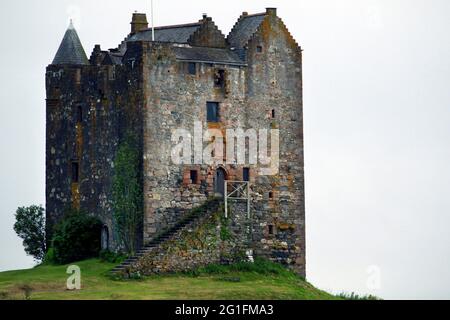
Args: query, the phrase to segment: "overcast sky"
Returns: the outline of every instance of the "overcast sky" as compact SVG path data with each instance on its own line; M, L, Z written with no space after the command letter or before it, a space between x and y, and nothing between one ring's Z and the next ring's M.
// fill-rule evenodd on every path
M307 278L317 287L334 292L344 291L375 294L385 298L450 298L450 101L450 0L347 0L215 1L155 0L155 25L195 22L205 13L212 17L224 34L228 33L242 11L261 12L268 6L278 7L278 13L304 50L304 98L307 241ZM52 0L32 1L17 0L0 2L0 63L2 74L0 81L0 271L33 266L33 260L24 254L21 242L12 229L15 209L19 206L45 203L45 67L52 61L71 16L88 56L97 42L104 49L116 47L129 32L131 15L135 10L149 13L150 1L132 1L90 0L76 1ZM367 285L380 271L379 289Z

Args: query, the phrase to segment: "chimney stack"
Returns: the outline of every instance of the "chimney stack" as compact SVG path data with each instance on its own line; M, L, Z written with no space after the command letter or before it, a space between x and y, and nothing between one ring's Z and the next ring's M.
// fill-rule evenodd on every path
M276 16L277 14L277 8L266 8L266 13L267 15Z
M143 30L148 29L148 23L147 18L145 13L133 13L131 25L131 34L134 34L138 32Z

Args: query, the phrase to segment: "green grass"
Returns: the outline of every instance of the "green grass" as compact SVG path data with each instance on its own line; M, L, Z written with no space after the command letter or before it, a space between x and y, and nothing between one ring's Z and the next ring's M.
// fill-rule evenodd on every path
M230 266L212 265L187 274L163 275L148 277L138 280L114 280L108 275L108 271L116 265L94 259L75 263L81 270L81 281L82 289L77 291L70 291L66 289L66 279L70 275L66 274L67 266L61 266L43 265L27 270L12 271L0 273L0 299L25 299L25 292L32 290L28 298L38 300L95 299L93 300L164 299L188 300L193 299L327 299L343 299L317 289L281 266L261 260L254 264L242 263Z

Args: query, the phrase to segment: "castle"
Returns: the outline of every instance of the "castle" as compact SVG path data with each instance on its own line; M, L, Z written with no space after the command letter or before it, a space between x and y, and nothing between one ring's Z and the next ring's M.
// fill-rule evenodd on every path
M248 195L243 211L247 212L249 239L246 243L255 255L265 257L288 265L301 275L305 277L305 217L302 76L302 51L273 7L257 15L243 12L227 37L223 35L211 18L205 15L196 23L150 28L145 14L133 13L130 33L116 49L103 50L96 44L89 60L71 23L53 61L46 69L46 203L48 235L69 206L83 209L103 220L102 243L103 248L115 249L119 244L114 228L112 197L112 181L116 153L127 132L132 132L138 139L138 146L142 159L142 179L144 216L139 237L140 244L143 248L162 232L176 225L191 210L205 203L213 196L226 197L228 181L247 183ZM198 121L204 131L212 129L221 132L231 128L279 130L278 164L274 174L261 174L261 163L209 163L197 162L176 164L172 161L173 131L182 128L191 130ZM250 141L256 137L249 134L246 141Z

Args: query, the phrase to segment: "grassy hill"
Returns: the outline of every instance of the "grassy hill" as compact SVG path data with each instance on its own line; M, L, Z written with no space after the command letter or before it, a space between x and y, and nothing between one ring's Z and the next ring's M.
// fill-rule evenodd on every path
M294 274L278 265L264 261L253 264L245 263L229 266L210 266L189 274L184 274L153 276L135 280L116 280L110 277L108 271L113 268L114 264L102 262L95 259L76 263L81 269L81 281L82 289L78 291L70 291L66 289L66 281L69 275L65 273L68 266L61 266L41 265L29 270L10 271L0 273L0 299L25 299L26 294L31 299L61 300L70 299L103 299L107 300L148 299L274 299L338 299L340 298L317 289Z

